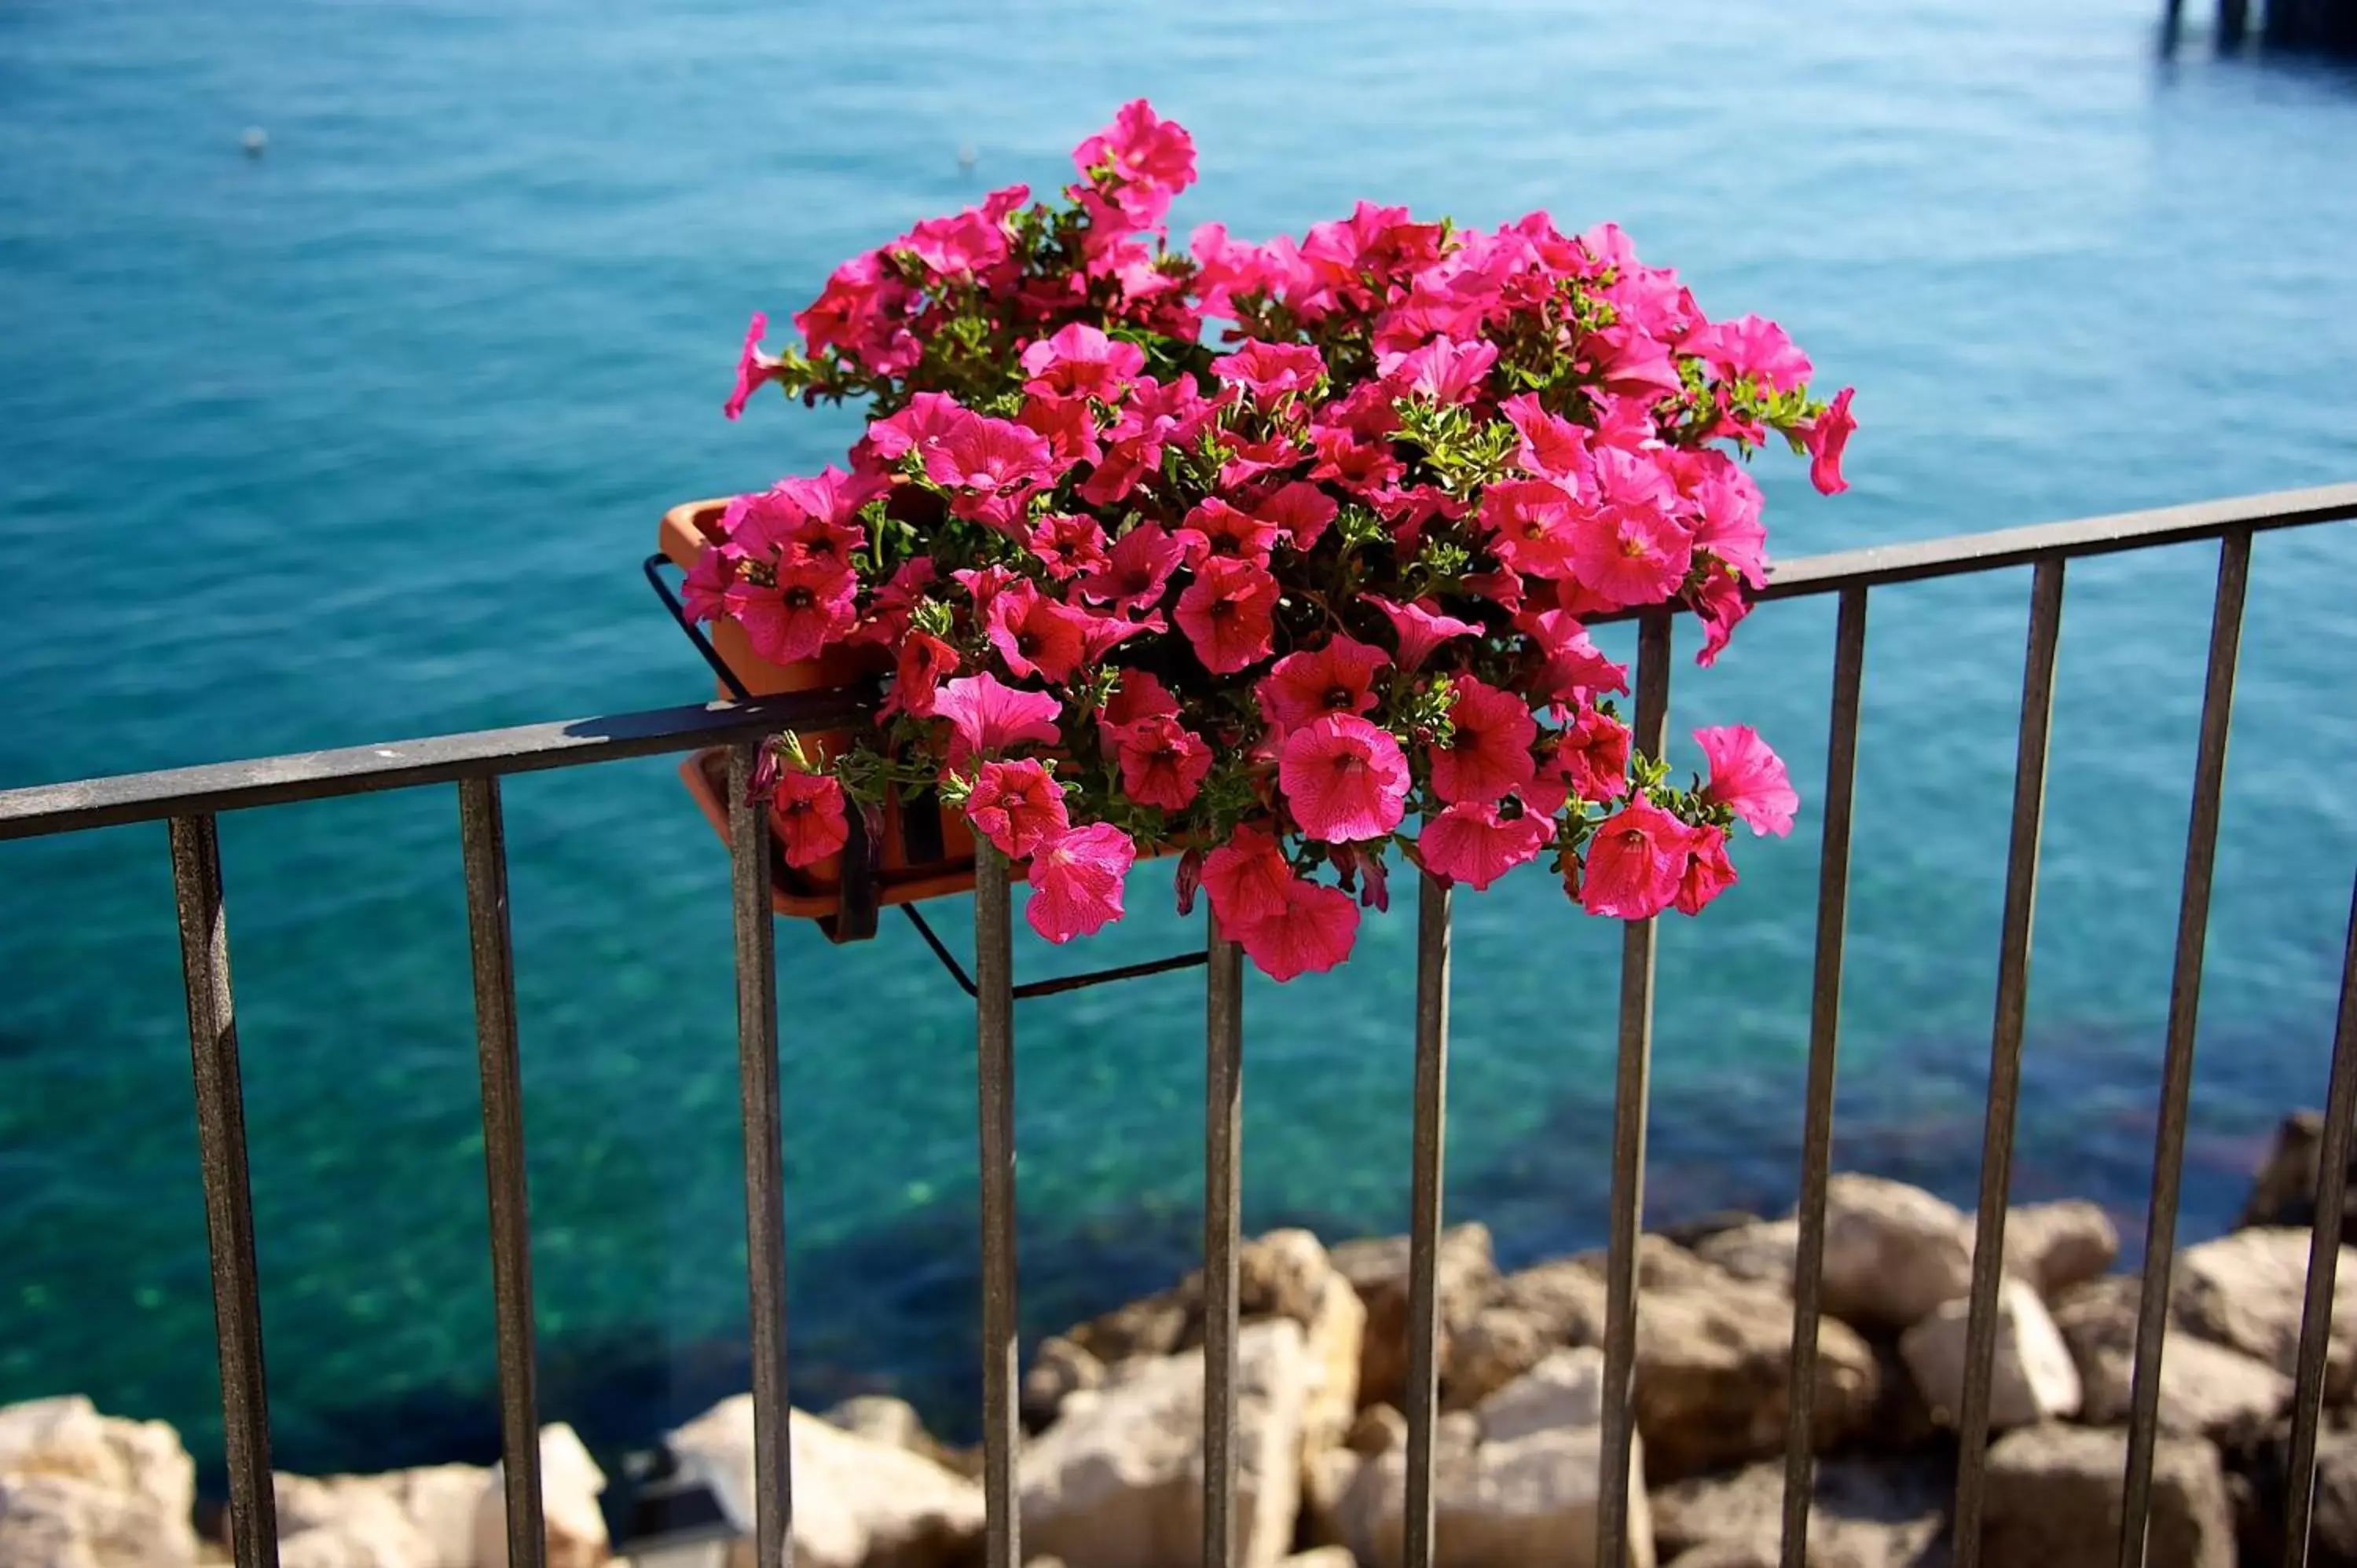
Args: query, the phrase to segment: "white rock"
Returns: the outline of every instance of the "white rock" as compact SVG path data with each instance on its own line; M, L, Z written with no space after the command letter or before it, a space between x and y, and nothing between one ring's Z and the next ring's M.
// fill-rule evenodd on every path
M1313 1453L1341 1444L1356 1418L1367 1309L1346 1278L1329 1269L1320 1282L1311 1319L1305 1328L1304 1346L1308 1380L1302 1420L1304 1451Z
M135 1536L144 1542L142 1563L174 1564L193 1561L197 1548L193 1526L194 1465L173 1429L162 1422L136 1422L101 1415L84 1396L70 1395L0 1408L0 1477L56 1478L81 1483L91 1490L57 1492L38 1487L19 1495L20 1531L36 1528L27 1521L38 1514L47 1531L63 1521L104 1530L108 1540ZM93 1541L89 1551L112 1550ZM0 1552L0 1564L14 1560Z
M2055 1424L2024 1428L2000 1438L1988 1451L1982 1559L1989 1563L2040 1568L2112 1568L2117 1560L2126 1446L2126 1431ZM2233 1568L2236 1559L2231 1507L2217 1450L2201 1439L2162 1437L2157 1441L2147 1562L2149 1568Z
M984 1505L979 1487L923 1456L845 1431L816 1416L791 1410L788 1424L793 1478L793 1547L797 1568L865 1568L870 1562L910 1568L956 1562L972 1552L984 1529ZM744 1393L725 1401L664 1439L686 1478L708 1487L731 1526L748 1539L756 1530L754 1403Z
M2264 1362L2178 1327L2164 1335L2158 1420L2162 1432L2234 1443L2258 1437L2286 1411L2292 1391L2291 1379ZM2079 1368L2083 1393L2079 1419L2093 1426L2126 1423L2132 1409L2139 1282L2125 1276L2106 1279L2069 1293L2054 1305L2052 1315Z
M1135 1359L1113 1369L1101 1388L1068 1398L1060 1420L1033 1442L1019 1458L1022 1526L1026 1549L1058 1556L1072 1568L1155 1568L1198 1560L1201 1546L1202 1355L1192 1350L1168 1357ZM1303 1417L1311 1382L1301 1326L1289 1316L1252 1323L1239 1335L1237 1560L1247 1568L1270 1568L1290 1551L1300 1501Z
M1961 1213L1943 1200L1904 1183L1857 1174L1836 1174L1828 1183L1823 1305L1825 1313L1858 1326L1910 1327L1969 1289L1971 1263L1970 1234Z
M187 1520L167 1519L136 1494L69 1475L21 1471L0 1475L0 1563L9 1568L182 1568L195 1560L193 1530Z
M2110 1271L2119 1253L2118 1230L2101 1206L2083 1199L2016 1206L2007 1212L2003 1256L2007 1273L2029 1282L2050 1304L2068 1289L2100 1278ZM1975 1219L1966 1219L1968 1239Z
M408 1521L427 1544L429 1568L477 1568L473 1533L475 1512L492 1475L486 1466L453 1464L396 1471L388 1477Z
M1332 1263L1349 1281L1367 1309L1358 1391L1361 1403L1397 1402L1403 1401L1407 1371L1411 1238L1394 1236L1341 1242L1331 1251ZM1435 1262L1437 1291L1436 1315L1444 1365L1451 1335L1469 1320L1497 1277L1491 1232L1477 1221L1448 1228L1439 1235Z
M1799 1238L1798 1219L1789 1219L1735 1226L1705 1238L1694 1249L1700 1257L1739 1280L1770 1285L1789 1293L1792 1288Z
M1473 1413L1473 1431L1459 1438L1437 1434L1434 1488L1436 1568L1595 1568L1596 1509L1599 1490L1603 1352L1591 1348L1556 1351L1526 1374L1493 1393ZM1340 1511L1352 1550L1370 1568L1400 1568L1406 1456L1392 1449L1360 1466ZM1630 1509L1630 1568L1652 1568L1656 1559L1643 1482L1641 1445L1632 1438Z
M2034 1288L2020 1279L2006 1279L2000 1285L1996 1347L1989 1393L1989 1422L1993 1430L2021 1426L2077 1412L2083 1391L2072 1356ZM1901 1337L1900 1352L1922 1395L1943 1424L1953 1424L1961 1412L1964 1384L1969 1303L1959 1298L1944 1305Z
M1868 1458L1847 1455L1827 1458L1814 1466L1807 1559L1813 1568L1922 1568L1933 1562L1943 1563L1954 1478L1953 1464L1929 1457ZM1751 1563L1775 1568L1781 1559L1783 1479L1782 1463L1771 1461L1672 1483L1651 1493L1657 1550L1672 1556L1674 1568L1687 1568L1690 1559L1731 1568Z
M597 1500L607 1479L568 1423L545 1424L539 1433L542 1499L548 1568L595 1568L610 1561L607 1526ZM474 1514L474 1554L478 1568L509 1568L503 1466L493 1465L488 1474Z
M2171 1309L2178 1320L2195 1332L2266 1362L2287 1374L2295 1372L2311 1233L2298 1229L2244 1230L2184 1250L2177 1258ZM2347 1400L2357 1386L2357 1250L2344 1245L2337 1250L2334 1303L2327 1360L2326 1395L2336 1402Z

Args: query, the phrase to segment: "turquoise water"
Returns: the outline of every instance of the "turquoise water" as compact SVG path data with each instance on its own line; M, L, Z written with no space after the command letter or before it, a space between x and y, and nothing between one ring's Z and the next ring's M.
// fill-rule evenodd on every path
M1028 8L791 14L745 1L353 6L29 0L0 16L0 786L695 700L707 683L636 575L662 507L823 463L851 425L768 403L736 427L717 416L745 316L799 306L837 258L1000 182L1056 180L1070 145L1141 91L1197 132L1203 179L1177 219L1290 231L1369 195L1486 223L1545 205L1570 226L1614 217L1719 312L1774 315L1858 401L1849 496L1817 499L1792 463L1767 467L1782 554L2355 478L2357 77L2211 50L2155 59L2147 0L1833 0L1800 17L1727 4L1688 16L1580 6ZM437 789L224 819L276 1442L296 1469L487 1454L495 1446L480 1151L453 795ZM662 761L516 780L507 791L546 1407L611 1447L742 1383L745 1306L725 860ZM0 1402L74 1387L218 1445L211 1328L164 833L138 827L0 849ZM1837 1157L1971 1199L1975 1176L2028 575L2018 572L1876 596L1864 726ZM2096 1195L2140 1229L2214 553L2191 547L2071 571L2017 1187ZM797 1400L898 1388L954 1428L974 1402L973 1087L968 1010L906 930L842 950L796 925L779 933ZM2190 1230L2220 1229L2276 1116L2319 1096L2357 830L2355 531L2259 540L2225 812L2186 1205ZM1180 975L1028 1004L1019 1041L1027 1321L1050 1327L1177 1273L1194 1247L1200 1201L1200 981ZM1449 1202L1520 1260L1602 1235L1616 936L1535 875L1460 901ZM1815 865L1814 815L1788 842L1746 844L1741 887L1663 940L1652 1212L1789 1203L1797 1159ZM1247 1218L1349 1232L1405 1225L1412 916L1372 923L1347 971L1249 993ZM1822 779L1832 608L1813 601L1763 610L1715 672L1679 668L1673 727L1747 718L1785 751L1812 800ZM1019 948L1025 976L1195 944L1146 873L1127 926L1080 952Z

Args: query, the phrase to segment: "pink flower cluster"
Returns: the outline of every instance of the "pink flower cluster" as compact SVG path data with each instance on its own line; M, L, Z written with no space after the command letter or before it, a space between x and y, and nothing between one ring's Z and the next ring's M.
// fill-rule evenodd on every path
M1275 979L1332 968L1351 951L1361 908L1387 904L1387 850L1396 846L1426 875L1479 888L1544 857L1587 911L1630 919L1698 910L1735 880L1728 830L1787 832L1798 801L1775 755L1745 725L1697 731L1708 775L1681 789L1660 758L1637 756L1613 699L1627 679L1584 629L1594 616L1670 607L1695 612L1712 663L1766 579L1762 494L1741 461L1774 432L1807 456L1819 490L1839 492L1852 394L1812 398L1809 360L1771 321L1706 318L1672 272L1646 265L1614 226L1566 236L1542 212L1489 231L1461 230L1369 203L1302 236L1251 244L1207 224L1178 251L1160 226L1196 168L1192 138L1138 101L1074 151L1077 177L1051 205L1014 186L844 263L796 321L802 343L770 354L755 316L726 413L772 382L806 401L868 399L871 417L846 466L737 499L686 585L694 615L737 621L763 658L788 664L843 650L888 675L878 733L837 757L813 761L789 737L770 778L788 859L805 865L841 850L848 812L919 788L942 790L996 851L1028 865L1030 924L1059 943L1117 920L1138 852L1176 853L1180 908L1205 895L1220 929Z

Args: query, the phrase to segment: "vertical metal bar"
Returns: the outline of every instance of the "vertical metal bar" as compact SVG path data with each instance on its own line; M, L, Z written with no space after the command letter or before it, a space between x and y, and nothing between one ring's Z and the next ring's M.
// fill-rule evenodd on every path
M1018 1438L1016 1389L1017 1360L1016 1193L1011 921L1008 865L1003 854L985 843L977 845L975 925L977 998L977 1053L983 1281L982 1340L985 1417L983 1480L986 1510L985 1568L1021 1568L1015 1466Z
M1451 890L1448 884L1426 874L1419 878L1414 1094L1407 1381L1405 1392L1408 1430L1403 1568L1430 1568L1434 1556L1433 1470L1438 1372L1437 1262L1444 1205L1444 1169L1451 952Z
M2161 1364L2171 1278L2209 910L2251 542L2248 530L2222 538L2179 910L2146 1238L2118 1560L2121 1568L2141 1568L2145 1561L2159 1405Z
M1637 1302L1637 1253L1641 1226L1657 929L1653 918L1627 923L1623 936L1613 1135L1613 1165L1607 1269L1606 1373L1602 1417L1597 1559L1601 1568L1620 1568L1627 1560L1630 1477L1635 1419L1633 1394ZM1667 713L1673 624L1666 613L1647 614L1640 625L1633 749L1650 758L1662 756Z
M729 755L729 811L751 1364L755 1420L756 1552L759 1568L786 1568L792 1557L791 1441L785 1358L784 1231L770 811L750 793L763 743L757 740L735 744Z
M2353 1121L2357 1121L2357 896L2353 894L2319 1169L2319 1183L2296 1371L2290 1467L2287 1477L2287 1568L2305 1568L2312 1518L2318 1434L2336 1285Z
M231 1532L237 1568L275 1568L278 1560L266 1389L240 1065L215 820L210 813L171 819L169 835L178 909L224 1415L224 1446L229 1474Z
M2055 556L2037 563L2032 589L1986 1116L1976 1237L1970 1294L1954 1522L1954 1568L1976 1568L1980 1561L1990 1393L2030 955L2046 767L2064 579L2064 560Z
M1846 928L1846 899L1868 593L1855 585L1841 592L1835 636L1818 902L1797 1251L1793 1276L1794 1308L1786 1441L1781 1568L1804 1568L1813 1474L1813 1410L1823 1289L1823 1263Z
M458 787L462 856L467 891L479 1073L500 1382L502 1467L509 1563L520 1568L542 1568L545 1556L536 1405L533 1301L530 1263L529 1208L507 866L500 786L496 776L461 780Z
M1238 944L1220 939L1213 919L1208 940L1206 1043L1205 1263L1203 1563L1207 1568L1233 1568L1237 1546L1233 1520L1238 1477L1235 1430L1237 1417L1238 1258L1241 1225L1239 1161L1243 1024L1243 959Z

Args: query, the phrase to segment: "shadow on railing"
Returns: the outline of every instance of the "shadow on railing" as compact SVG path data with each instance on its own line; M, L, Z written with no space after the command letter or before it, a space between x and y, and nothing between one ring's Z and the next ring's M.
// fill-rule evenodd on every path
M167 822L179 919L225 1415L235 1560L249 1568L278 1561L249 1179L215 814L331 796L456 782L468 904L497 1317L509 1562L544 1564L514 979L499 779L508 775L724 745L730 749L730 832L747 1207L758 1546L760 1568L780 1568L790 1554L791 1493L786 1430L783 1214L769 814L748 804L746 788L763 737L784 729L837 727L865 715L870 700L857 693L817 692L0 791L0 840ZM2048 749L2065 569L2070 560L2215 539L2221 547L2172 980L2121 1508L2120 1563L2141 1563L2152 1499L2164 1345L2204 945L2252 535L2263 530L2357 519L2357 484L1868 549L1783 563L1762 598L1838 596L1795 1278L1791 1396L1787 1406L1782 1564L1806 1563L1819 1327L1853 793L1870 589L1949 575L2034 566L1974 1257L1953 1510L1954 1563L1980 1562L1991 1390ZM1007 866L983 845L976 872L975 990L983 1255L984 1464L988 1568L1020 1568L1011 937ZM1417 1568L1434 1562L1433 1438L1437 1398L1437 1274L1441 1215L1449 985L1449 889L1426 877L1419 888L1403 1562ZM1205 1563L1233 1565L1242 1040L1241 955L1215 939L1208 946L1203 1518ZM1620 1001L1596 1562L1626 1561L1629 1538L1639 1240L1641 1226L1656 930L1651 920L1625 929ZM2288 1481L2289 1563L2305 1563L2352 1115L2357 1116L2357 908L2352 910L2298 1352ZM1670 618L1652 611L1641 619L1635 746L1658 756L1669 701Z

